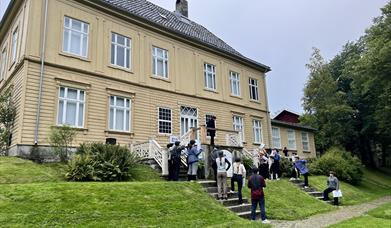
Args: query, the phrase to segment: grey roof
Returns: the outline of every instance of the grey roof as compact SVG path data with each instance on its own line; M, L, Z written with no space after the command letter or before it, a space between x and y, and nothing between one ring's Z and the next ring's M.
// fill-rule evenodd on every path
M288 122L272 119L271 120L271 124L273 125L277 125L289 127L297 129L304 129L310 131L317 131L316 129L309 126L303 125L299 123L294 123Z
M267 73L271 69L267 66L250 59L244 56L208 30L204 27L175 12L171 12L148 1L144 0L98 0L102 3L130 14L130 15L135 16L148 21L155 25L177 33L186 37L202 43L202 44L207 45L224 52L239 58L245 61L264 69Z

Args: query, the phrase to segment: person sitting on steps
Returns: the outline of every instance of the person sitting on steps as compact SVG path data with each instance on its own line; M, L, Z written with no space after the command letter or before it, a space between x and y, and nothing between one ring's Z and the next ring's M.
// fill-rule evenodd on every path
M329 198L328 194L336 190L339 190L339 181L336 176L335 178L335 172L330 170L329 175L327 182L327 186L329 186L324 190L323 195L323 200L328 202ZM338 205L338 197L334 197L334 205Z

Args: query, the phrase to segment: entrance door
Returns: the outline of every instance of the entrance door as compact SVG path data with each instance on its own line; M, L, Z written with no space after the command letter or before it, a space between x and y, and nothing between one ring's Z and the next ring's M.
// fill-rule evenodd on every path
M199 126L198 125L198 117L197 110L198 109L189 107L181 106L180 120L180 124L181 136L183 135L190 130L190 128Z

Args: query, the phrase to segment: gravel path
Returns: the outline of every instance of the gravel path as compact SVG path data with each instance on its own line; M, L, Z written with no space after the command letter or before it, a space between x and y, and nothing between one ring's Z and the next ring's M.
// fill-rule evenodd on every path
M361 216L368 211L386 203L391 202L391 196L387 196L382 198L369 202L357 205L344 207L335 211L330 212L322 214L315 215L303 220L291 221L278 221L276 220L272 221L272 226L280 228L307 228L322 227L326 227L343 221L349 219L353 217Z

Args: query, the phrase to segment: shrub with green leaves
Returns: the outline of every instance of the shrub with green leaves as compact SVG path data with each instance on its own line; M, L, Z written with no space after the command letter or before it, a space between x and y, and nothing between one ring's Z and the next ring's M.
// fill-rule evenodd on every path
M336 172L336 176L341 180L345 181L351 184L356 185L360 183L362 179L363 173L361 169L361 162L357 157L353 157L350 153L340 148L335 147L328 150L323 156L309 164L310 174L323 175L328 175L330 170Z
M69 163L68 168L68 172L66 176L69 180L78 181L126 181L130 179L132 175L132 168L138 164L140 160L135 154L130 152L128 148L117 145L109 145L101 143L84 143L86 144L81 144L76 154Z
M292 168L293 170L293 165L291 161L287 158L283 157L281 157L280 162L280 170L282 177L289 177L291 176Z

